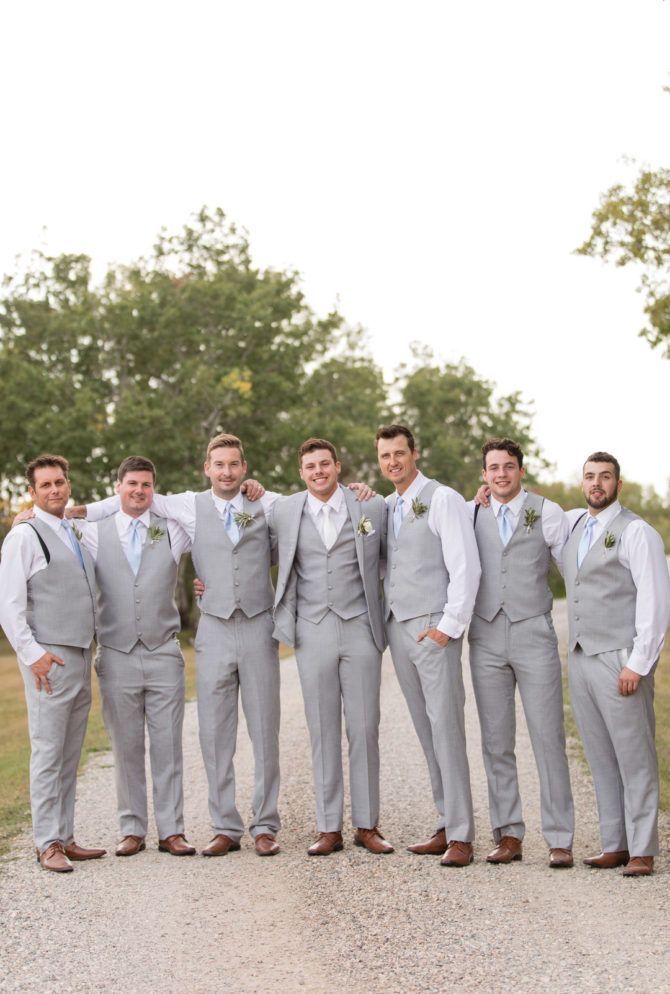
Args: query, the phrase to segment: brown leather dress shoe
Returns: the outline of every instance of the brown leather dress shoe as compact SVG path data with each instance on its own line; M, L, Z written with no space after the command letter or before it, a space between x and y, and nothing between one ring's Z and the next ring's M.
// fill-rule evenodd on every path
M262 833L255 837L254 842L256 854L260 856L274 856L280 852L280 846L276 841L274 836L268 833Z
M341 832L320 832L317 840L307 851L308 855L313 856L326 856L343 849L343 841Z
M85 848L79 845L73 840L71 843L64 845L64 851L67 857L72 861L82 861L96 859L103 857L107 851L101 848Z
M43 869L55 872L70 872L74 869L65 853L64 846L59 841L54 841L42 852L36 849L37 859Z
M163 840L159 840L158 847L159 851L168 853L175 856L190 856L196 853L195 848L188 843L183 834L174 834Z
M236 841L224 834L216 834L208 846L201 851L201 855L207 857L223 856L229 852L238 851L241 849L239 841Z
M446 852L447 846L446 834L444 829L440 829L434 833L432 837L426 841L408 846L406 851L421 855L441 855Z
M622 871L622 876L632 877L649 876L653 874L653 865L654 859L650 856L643 856L641 857L632 857L624 867Z
M441 866L459 867L463 867L468 865L473 862L473 845L470 843L453 840L448 842L448 847L440 862Z
M115 855L120 857L131 856L145 850L145 843L144 838L133 835L127 835L117 847L115 851Z
M512 836L502 836L495 849L486 857L486 861L492 864L505 864L522 860L522 843L520 839Z
M574 861L572 852L570 849L560 848L551 848L549 854L549 868L572 868L574 865Z
M374 854L388 854L394 852L394 848L386 841L377 826L369 829L363 828L357 828L354 835L354 845L365 848L370 852Z
M584 858L583 863L589 867L607 869L616 867L627 864L630 858L628 851L611 851L609 852L603 852L596 856Z

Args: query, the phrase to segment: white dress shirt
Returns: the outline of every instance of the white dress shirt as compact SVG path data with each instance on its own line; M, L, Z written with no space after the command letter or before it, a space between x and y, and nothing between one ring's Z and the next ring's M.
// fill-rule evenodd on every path
M27 602L27 583L37 573L48 565L35 529L26 525L20 525L11 529L4 540L0 565L0 623L20 662L28 667L33 664L47 651L34 638L26 620ZM36 517L51 528L73 556L77 558L65 530L61 527L63 519L34 507Z
M325 516L322 509L327 505L330 509L330 521L334 528L337 537L347 519L348 511L343 492L338 486L329 499L325 502L307 492L307 499L308 508L313 517L315 525L324 544L328 547L324 535Z
M617 554L620 564L629 570L637 590L635 617L636 634L631 654L627 663L628 668L641 675L646 675L659 657L670 621L670 577L663 542L658 532L642 519L636 519L626 526L617 547ZM620 501L616 501L596 515L592 545L600 538L621 509ZM580 518L589 511L582 508L568 511L567 516L571 533Z
M128 515L119 508L115 513L115 522L121 545L126 556L132 526L135 519L140 522L139 530L142 547L146 543L151 522L149 508L138 519ZM182 554L190 550L191 542L187 533L177 521L169 519L167 523L171 552L176 564L180 561ZM82 535L82 543L90 553L94 561L97 561L98 541L98 532L97 521L109 515L109 511L107 515L99 515L95 521L87 520L74 521ZM87 507L94 508L99 507L109 501L115 501L120 505L120 498L116 496ZM154 513L158 513L154 506Z
M464 498L451 488L441 484L433 493L428 514L428 527L441 541L443 559L449 574L446 603L437 629L452 638L460 638L471 619L481 574L479 555L471 519ZM429 479L420 472L403 494L403 520L408 513L412 513L411 505ZM390 513L388 522L389 536L393 535L393 521Z
M553 559L562 575L563 573L563 548L570 534L570 528L566 514L558 504L545 498L542 506L541 519L542 532L546 544L549 548ZM516 529L526 499L527 491L523 490L505 505L508 509L508 517L512 533ZM490 493L489 498L490 505L497 522L500 510L503 504ZM475 501L470 501L467 505L472 520L474 520Z

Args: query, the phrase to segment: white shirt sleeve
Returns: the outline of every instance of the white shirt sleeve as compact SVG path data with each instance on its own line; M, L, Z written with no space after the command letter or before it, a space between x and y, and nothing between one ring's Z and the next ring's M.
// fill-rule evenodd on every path
M670 575L661 536L643 520L639 519L630 523L623 531L619 545L618 556L620 563L630 570L637 592L635 618L636 633L631 654L627 664L630 669L641 675L646 675L659 657L670 621Z
M544 538L559 571L563 576L563 549L570 533L570 527L567 516L560 506L554 502L545 499L542 506L542 529Z
M114 495L99 501L85 505L86 513L86 520L93 522L99 521L116 513L120 508L120 499L118 495Z
M38 572L48 566L34 529L27 525L21 525L10 530L3 543L0 565L0 623L19 660L23 665L30 666L38 660L46 651L34 638L26 619L27 605L27 584L29 579Z
M471 619L481 574L479 555L470 513L463 498L455 491L447 487L439 487L434 493L431 501L428 520L429 527L441 540L443 559L449 574L449 584L447 590L447 601L443 610L443 616L437 626L438 630L454 638L460 638Z

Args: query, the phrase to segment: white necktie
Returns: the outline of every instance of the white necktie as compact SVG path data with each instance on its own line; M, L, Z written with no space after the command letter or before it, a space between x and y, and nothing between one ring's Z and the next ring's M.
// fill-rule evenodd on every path
M334 522L332 521L331 514L333 509L329 504L324 504L321 511L323 518L323 540L327 549L330 549L334 544L337 538L337 533Z
M578 568L580 568L590 548L593 541L594 530L597 520L595 516L590 515L585 526L579 543L577 560Z
M71 523L68 519L63 519L61 525L65 529L69 543L78 559L82 568L85 568L82 552L73 530Z
M398 496L397 498L393 516L393 527L395 536L397 539L403 520L403 514L404 500L402 496Z
M508 516L509 508L505 505L501 505L498 514L498 524L501 540L504 546L506 546L512 537L512 528Z
M134 519L131 526L129 539L126 550L126 556L130 566L135 576L139 573L142 555L142 541L139 529L140 523L139 519Z
M237 544L239 540L239 529L234 519L232 503L228 502L224 512L223 521L225 530L233 545Z

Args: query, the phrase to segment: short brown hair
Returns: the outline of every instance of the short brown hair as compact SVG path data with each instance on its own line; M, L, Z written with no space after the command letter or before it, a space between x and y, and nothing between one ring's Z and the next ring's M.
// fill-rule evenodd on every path
M125 458L119 466L117 472L117 481L122 482L126 474L130 472L140 471L145 472L151 472L153 476L154 484L156 479L156 471L155 466L151 460L141 456L130 456Z
M34 489L35 483L35 472L37 468L57 467L62 470L66 479L69 479L69 463L63 456L43 453L29 462L25 468L25 474L30 486Z
M486 470L486 457L489 452L496 450L505 451L510 455L515 457L518 462L519 468L523 468L523 452L518 443L506 437L500 438L492 438L486 441L482 447L482 466Z
M597 451L588 456L584 463L583 470L587 462L609 463L613 465L616 479L618 482L620 478L620 465L617 459L609 453L602 451Z
M302 443L298 450L299 464L301 466L303 456L307 454L321 449L328 450L332 456L335 463L339 460L335 446L329 441L321 438L311 437Z
M397 424L393 424L379 427L375 436L375 444L377 448L377 442L381 439L391 439L401 435L407 439L410 451L414 451L415 447L415 442L413 434L406 426Z
M223 433L211 439L207 447L206 456L206 461L209 461L211 452L215 449L220 447L229 448L239 448L241 460L245 461L243 446L239 438L233 434Z

